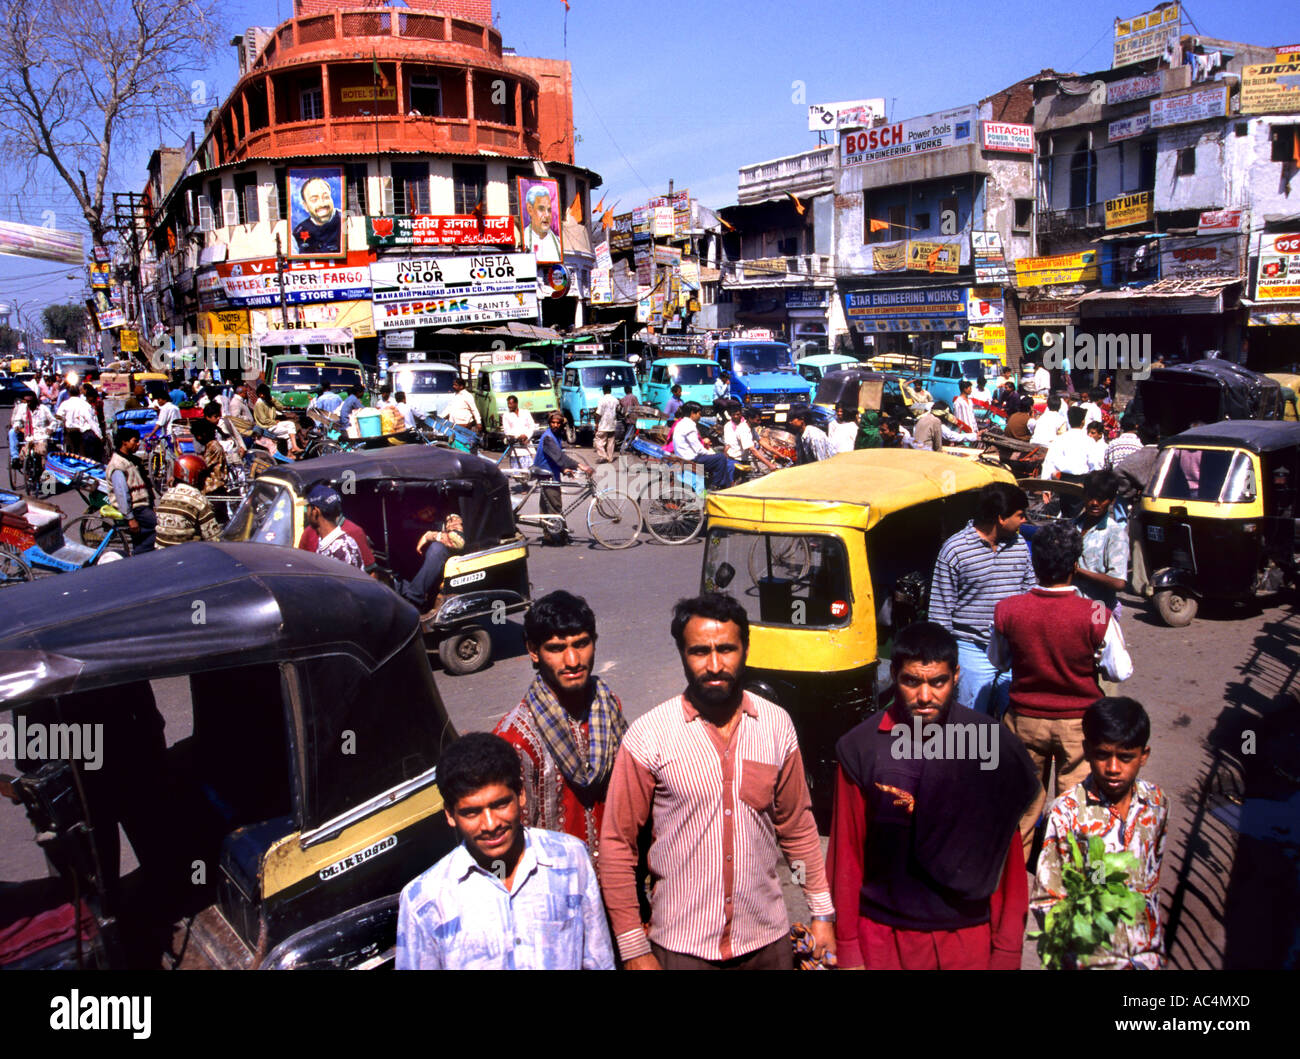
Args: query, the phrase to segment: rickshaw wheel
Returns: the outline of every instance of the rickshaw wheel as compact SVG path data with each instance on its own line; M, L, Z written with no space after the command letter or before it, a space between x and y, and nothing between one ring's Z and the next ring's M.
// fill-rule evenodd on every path
M448 635L441 641L438 648L439 656L445 670L452 675L466 675L477 671L485 666L491 657L491 639L487 630L481 626L471 625Z
M564 440L567 445L574 446L577 444L577 430L572 419L565 415L564 420Z
M107 533L113 530L116 523L105 516L92 512L87 512L66 523L64 527L65 538L75 533L76 537L86 547L97 549ZM116 552L123 557L129 557L131 553L130 538L124 527L120 527L108 545L108 550Z
M0 548L0 588L27 582L33 580L33 573L24 559L16 553L6 548Z
M1153 602L1162 620L1170 627L1181 628L1188 626L1196 616L1199 604L1196 598L1173 589L1161 589L1154 594Z

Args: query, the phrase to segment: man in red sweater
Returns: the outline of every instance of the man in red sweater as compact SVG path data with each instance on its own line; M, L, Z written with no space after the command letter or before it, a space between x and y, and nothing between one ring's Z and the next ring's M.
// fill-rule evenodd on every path
M890 664L896 695L890 708L850 730L837 744L838 773L827 865L835 908L837 950L840 967L876 969L1019 969L1029 892L1017 822L1038 788L1031 763L1015 736L992 718L957 704L954 694L959 673L956 639L942 626L927 622L910 625L897 636Z
M1027 861L1054 765L1056 776L1053 798L1071 789L1088 775L1082 724L1084 714L1103 694L1098 682L1098 670L1109 681L1123 681L1134 671L1119 626L1103 603L1082 597L1072 585L1075 566L1083 553L1082 536L1072 523L1054 523L1038 531L1033 539L1032 560L1039 585L1027 593L1006 598L996 605L988 658L1000 670L1011 669L1012 676L1006 725L1023 741L1040 779L1039 793L1019 824Z

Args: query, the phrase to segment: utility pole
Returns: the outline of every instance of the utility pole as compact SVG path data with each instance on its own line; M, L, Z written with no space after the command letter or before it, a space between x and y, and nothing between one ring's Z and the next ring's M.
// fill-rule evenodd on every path
M288 328L284 274L286 263L281 244L280 235L277 231L275 236L276 252L276 266L279 297L279 304L282 321L282 328L288 331Z
M113 197L114 227L126 244L130 254L127 288L123 295L123 303L129 324L142 334L145 317L143 287L140 276L141 256L141 236L147 229L148 223L143 194L135 192L114 192ZM134 359L142 359L138 352Z

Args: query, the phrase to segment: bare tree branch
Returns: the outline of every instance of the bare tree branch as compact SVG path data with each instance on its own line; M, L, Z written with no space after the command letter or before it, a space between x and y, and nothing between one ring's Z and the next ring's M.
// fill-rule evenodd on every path
M28 0L0 0L0 144L9 162L30 176L46 168L69 189L95 242L101 242L113 219L105 216L106 189L118 148L140 142L154 124L173 117L189 97L190 80L202 72L224 36L218 15L219 0L49 0L37 7Z

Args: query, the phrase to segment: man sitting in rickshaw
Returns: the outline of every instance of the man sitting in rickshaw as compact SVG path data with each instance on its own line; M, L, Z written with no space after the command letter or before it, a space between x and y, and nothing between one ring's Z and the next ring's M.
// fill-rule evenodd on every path
M412 579L405 581L394 576L393 587L405 599L412 603L422 614L437 609L437 596L442 583L446 563L454 553L463 551L465 544L463 519L458 513L450 513L442 520L440 528L423 533L416 544L416 552L423 555L420 569ZM436 507L426 506L417 513L417 518L422 524L433 525L439 521L439 513Z

